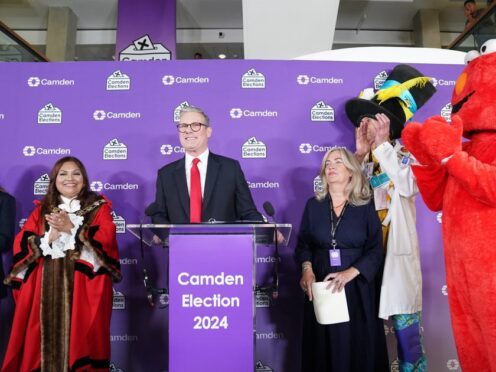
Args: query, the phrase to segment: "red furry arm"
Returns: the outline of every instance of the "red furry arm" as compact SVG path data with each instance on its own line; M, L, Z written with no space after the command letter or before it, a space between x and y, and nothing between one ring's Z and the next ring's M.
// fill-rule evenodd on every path
M440 211L443 206L443 197L448 174L444 168L435 165L429 166L422 166L412 165L412 169L416 179L419 190L428 208L433 211Z
M449 173L468 193L481 202L487 204L492 207L496 207L496 166L494 165L482 162L474 157L463 151L459 151L453 155L451 159L447 162L446 167Z

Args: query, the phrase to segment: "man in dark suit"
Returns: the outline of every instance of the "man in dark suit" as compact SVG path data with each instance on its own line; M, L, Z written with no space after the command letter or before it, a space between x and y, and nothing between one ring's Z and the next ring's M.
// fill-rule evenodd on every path
M14 239L15 219L15 199L7 193L3 192L0 187L0 254L4 252L12 249L13 239ZM4 275L3 266L3 261L0 255L0 298L5 297L7 293L4 285L3 284Z
M263 218L256 208L239 162L233 159L214 154L208 150L208 140L212 134L212 129L208 117L201 109L194 107L186 107L181 110L179 123L177 127L181 144L185 150L185 157L162 167L158 172L155 202L148 208L147 213L152 216L153 223L160 224L174 223L178 224L214 221L226 221L231 222L241 220L263 222Z

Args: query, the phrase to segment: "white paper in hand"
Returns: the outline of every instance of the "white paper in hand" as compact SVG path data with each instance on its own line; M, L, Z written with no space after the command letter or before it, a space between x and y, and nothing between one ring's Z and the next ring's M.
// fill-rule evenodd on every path
M325 289L329 282L314 282L312 285L313 305L318 324L323 324L323 325L340 323L349 321L349 315L345 291L344 289L340 292L332 293L332 289Z

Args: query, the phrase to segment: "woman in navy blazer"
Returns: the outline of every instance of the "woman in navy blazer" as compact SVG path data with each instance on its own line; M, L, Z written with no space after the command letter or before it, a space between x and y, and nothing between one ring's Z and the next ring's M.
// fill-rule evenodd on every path
M306 295L304 313L302 364L302 371L327 372L381 372L389 370L386 344L383 322L378 316L378 302L384 256L382 244L381 226L371 198L371 193L360 166L354 156L344 148L336 147L327 152L323 159L320 174L324 188L307 202L302 219L295 256L302 269L300 285ZM345 290L350 318L349 322L327 325L317 324L312 304L312 283L316 281L329 281L329 288L333 291Z

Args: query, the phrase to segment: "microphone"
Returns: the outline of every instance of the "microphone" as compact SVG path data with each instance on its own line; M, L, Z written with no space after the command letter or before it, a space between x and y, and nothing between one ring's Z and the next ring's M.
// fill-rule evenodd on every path
M278 250L277 225L274 217L275 211L272 204L268 201L263 203L263 208L267 215L272 218L274 225L274 238L275 252L274 259L275 257L274 264L272 282L272 297L274 300L278 298L279 278L279 273L278 269L279 265L279 260L280 258Z
M269 201L267 201L263 203L263 208L265 212L266 212L268 216L273 218L273 217L275 213L273 206Z

